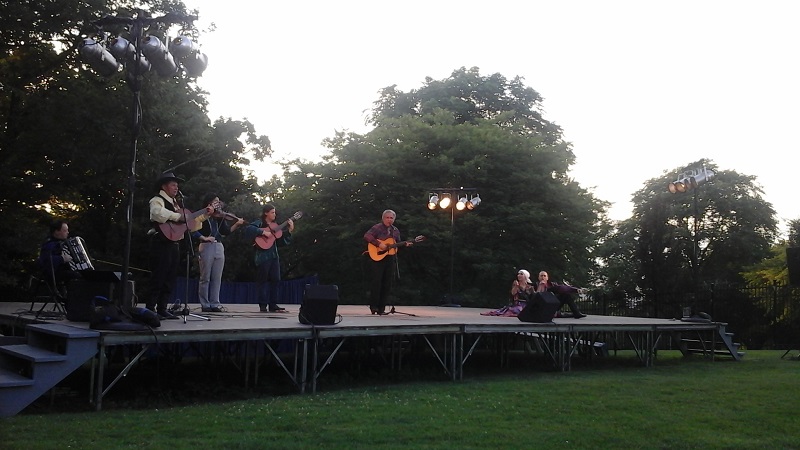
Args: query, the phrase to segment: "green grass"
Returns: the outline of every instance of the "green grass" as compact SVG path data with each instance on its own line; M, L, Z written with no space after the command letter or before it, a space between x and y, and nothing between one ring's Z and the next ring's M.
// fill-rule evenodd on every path
M411 448L420 449L549 448L645 448L650 449L715 448L747 449L800 448L798 409L800 401L800 361L780 358L782 351L749 351L743 361L684 359L675 352L660 352L654 368L646 368L612 357L605 362L563 373L525 369L480 372L468 362L464 382L426 381L384 383L303 395L271 396L226 402L203 402L186 406L151 409L108 409L100 412L26 413L0 421L0 449L128 448L203 449Z

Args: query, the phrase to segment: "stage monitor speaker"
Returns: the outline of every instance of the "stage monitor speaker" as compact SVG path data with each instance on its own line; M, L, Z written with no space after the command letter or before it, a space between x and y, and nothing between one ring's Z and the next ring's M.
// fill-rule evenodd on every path
M549 292L537 292L518 315L518 319L523 322L540 323L551 323L556 313L561 306L559 301L553 293Z
M74 280L67 285L67 293L66 316L68 320L76 322L90 322L94 308L93 299L97 296L103 297L113 302L114 283L106 282L97 282L81 280Z
M123 294L121 282L101 281L74 280L68 284L67 291L66 316L68 320L76 322L87 322L91 319L91 315L94 310L93 299L98 296L103 297L112 302L118 302L119 306L126 307L132 307L135 294L135 285L133 280L128 280L128 287Z
M339 296L338 295L338 285L306 285L302 302L298 318L300 323L316 325L331 325L335 323L337 313Z
M789 283L794 286L800 286L800 247L787 247L786 250L786 256L789 279Z

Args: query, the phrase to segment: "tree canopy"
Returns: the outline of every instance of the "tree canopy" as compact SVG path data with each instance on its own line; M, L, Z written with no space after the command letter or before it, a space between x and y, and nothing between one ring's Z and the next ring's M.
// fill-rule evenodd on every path
M401 279L397 295L405 302L416 299L435 304L449 293L452 263L454 294L461 301L495 304L506 300L508 286L517 269L545 270L578 283L587 282L594 267L591 255L606 206L568 177L567 172L574 158L568 143L562 141L560 127L540 117L541 99L533 89L524 87L519 78L510 81L498 74L483 77L477 68L460 68L444 81L429 80L419 89L406 93L391 87L383 89L371 115L375 129L363 135L341 132L326 142L331 152L322 162L292 161L284 174L284 203L295 209L305 209L312 218L297 231L307 238L298 240L304 269L319 273L326 281L345 285L344 293L359 301L364 294L363 233L380 219L383 209L394 209L398 215L396 223L406 237L425 234L429 240L401 253ZM429 211L426 207L428 197L436 187L476 188L483 201L474 211Z
M634 209L632 218L622 222L604 244L600 253L606 265L606 282L634 296L644 292L697 292L713 284L741 282L743 269L770 257L770 248L777 236L777 224L772 206L762 196L762 190L753 177L728 170L719 170L712 161L701 159L685 167L665 172L663 176L651 179L633 195ZM683 193L671 194L667 188L668 183L675 179L675 175L693 167L705 167L717 173L713 180Z
M205 93L194 85L193 80L184 76L160 77L154 73L143 74L138 105L132 105L132 81L123 71L103 79L79 61L77 49L82 39L97 32L91 23L104 16L134 17L145 10L154 17L170 12L187 13L183 3L172 1L145 1L137 10L128 1L69 1L3 2L0 11L0 120L3 125L0 141L0 161L7 175L0 179L0 209L6 218L0 226L1 244L6 257L0 262L0 284L9 285L38 252L37 244L46 238L47 223L55 217L69 220L73 233L87 238L92 257L118 264L126 236L127 181L131 168L133 110L142 108L136 167L132 267L143 267L146 256L147 201L155 192L154 181L163 170L170 168L187 179L187 190L210 190L231 199L241 192L255 193L257 182L239 167L250 157L263 159L271 153L269 138L257 135L250 122L221 118L210 124Z

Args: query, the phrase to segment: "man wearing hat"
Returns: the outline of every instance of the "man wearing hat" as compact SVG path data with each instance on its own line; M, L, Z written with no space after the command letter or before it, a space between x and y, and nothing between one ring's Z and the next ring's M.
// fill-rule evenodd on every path
M161 319L178 319L166 309L177 275L180 258L180 241L184 238L186 230L193 231L199 230L199 224L210 216L214 210L213 206L208 205L202 210L192 213L184 209L177 199L180 193L178 183L185 181L170 172L164 172L158 179L156 183L159 190L158 194L149 200L149 217L154 228L158 232L152 234L150 245L150 262L151 272L149 297L146 303L147 308L157 313Z

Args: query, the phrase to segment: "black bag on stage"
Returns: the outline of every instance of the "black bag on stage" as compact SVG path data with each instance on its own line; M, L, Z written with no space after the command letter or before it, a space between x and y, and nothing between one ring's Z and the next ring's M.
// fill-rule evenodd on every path
M555 314L560 308L560 302L552 292L537 292L518 315L518 319L523 322L540 323L551 323Z
M298 318L299 322L303 324L320 325L331 325L336 323L336 319L338 306L338 285L306 285L304 292L303 301L300 307Z

